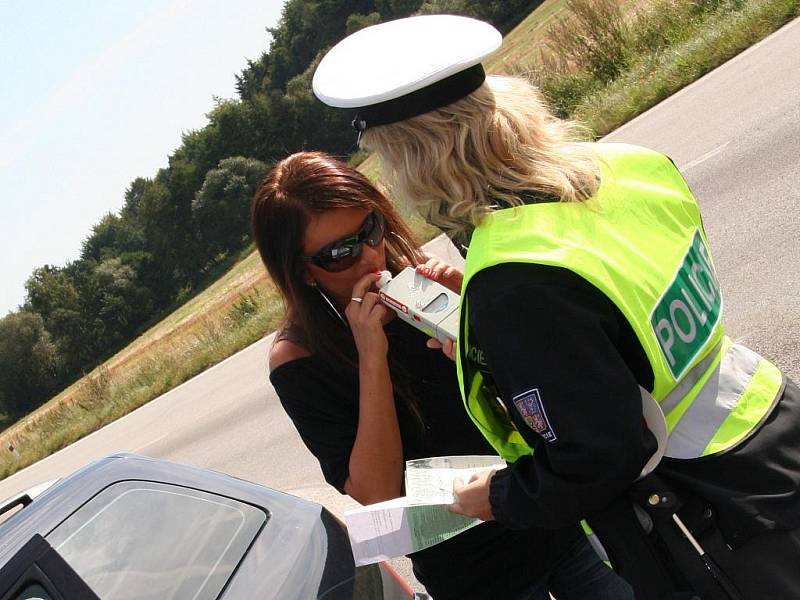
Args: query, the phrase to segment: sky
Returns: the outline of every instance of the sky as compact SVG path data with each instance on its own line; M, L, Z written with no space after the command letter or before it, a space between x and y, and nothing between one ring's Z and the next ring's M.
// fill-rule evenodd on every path
M277 24L284 0L0 0L0 319L25 301L24 283L34 269L47 264L61 266L79 257L81 244L105 213L120 211L126 187L138 176L152 177L167 164L167 157L180 145L182 133L204 127L215 97L236 98L235 75L268 49L270 38L265 29Z

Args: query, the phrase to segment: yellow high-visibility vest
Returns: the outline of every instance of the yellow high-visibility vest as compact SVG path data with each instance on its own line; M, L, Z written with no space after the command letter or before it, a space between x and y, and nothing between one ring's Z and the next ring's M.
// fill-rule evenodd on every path
M482 374L465 358L469 343L467 291L471 280L480 270L502 263L533 263L568 268L604 293L618 308L631 325L655 374L652 394L665 413L669 437L666 456L689 459L721 452L743 441L770 412L782 392L784 382L780 370L770 362L724 335L721 319L723 301L697 204L679 171L667 157L643 148L621 144L596 144L601 171L601 185L593 198L583 202L556 202L532 204L492 212L474 231L468 251L464 276L457 365L459 381L467 411L486 438L506 460L511 461L531 451L496 398L482 385Z

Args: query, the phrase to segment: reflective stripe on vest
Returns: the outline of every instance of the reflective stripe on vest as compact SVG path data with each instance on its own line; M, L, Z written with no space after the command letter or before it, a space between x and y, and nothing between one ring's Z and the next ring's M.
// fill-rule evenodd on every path
M662 402L670 434L666 455L673 458L689 459L724 451L739 442L768 414L778 395L772 390L781 389L782 375L776 367L751 350L741 345L731 343L729 339L725 338L723 351L711 353L693 369ZM686 392L693 384L699 386L696 395Z
M469 282L478 271L503 263L533 263L570 269L606 295L617 307L630 324L654 372L653 396L662 405L670 434L667 456L688 459L725 451L746 438L769 413L782 389L782 375L774 365L742 346L734 345L724 336L721 322L722 302L697 203L677 169L665 156L645 149L619 144L596 144L603 179L595 197L583 203L546 202L492 212L474 232L467 257L462 294L461 333L465 335ZM482 421L481 431L500 454L519 454L509 433L513 425L487 422L493 399L479 393L465 354L466 335L459 340L459 378L468 412Z

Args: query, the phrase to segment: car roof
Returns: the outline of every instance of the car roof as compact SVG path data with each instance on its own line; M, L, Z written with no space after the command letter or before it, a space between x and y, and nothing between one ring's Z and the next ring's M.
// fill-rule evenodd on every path
M222 496L263 509L269 515L263 529L238 567L223 597L280 597L274 592L287 584L294 589L308 587L308 594L296 597L312 597L316 590L310 588L320 584L309 577L309 564L327 560L331 538L335 544L337 556L345 557L341 569L352 571L352 558L346 536L331 514L319 504L221 473L198 467L126 453L117 453L93 462L61 480L45 491L31 503L0 525L0 568L36 533L45 537L72 514L103 490L117 483L127 481L142 481L181 486ZM246 581L249 591L246 596L230 591L237 588L236 581Z

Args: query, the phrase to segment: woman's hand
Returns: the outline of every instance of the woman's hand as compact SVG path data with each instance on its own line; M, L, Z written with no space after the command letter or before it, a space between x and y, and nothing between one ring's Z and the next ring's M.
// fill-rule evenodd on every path
M463 272L459 269L443 261L434 255L426 254L427 260L426 262L416 266L416 271L426 277L443 285L455 293L460 294L463 280Z
M495 472L493 469L471 475L466 485L459 478L454 481L454 491L455 502L447 508L452 512L480 519L485 522L494 520L489 497L491 479Z
M380 273L369 273L360 279L355 285L352 292L352 298L360 298L361 302L352 299L345 308L345 313L351 329L359 356L359 361L375 357L385 357L388 350L388 342L383 327L383 321L386 314L386 308L378 302L378 295L368 290L375 284L380 276Z
M358 352L359 388L359 405L358 428L348 463L349 475L344 485L345 492L362 504L369 504L397 497L402 494L403 469L404 465L402 447L387 356L388 341L382 325L388 310L378 302L378 295L371 291L380 276L378 272L365 275L357 281L352 290L352 297L360 300L352 300L346 305L345 311Z

